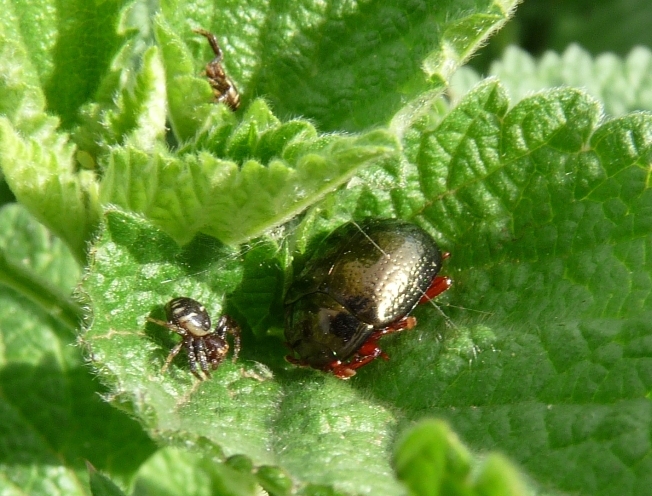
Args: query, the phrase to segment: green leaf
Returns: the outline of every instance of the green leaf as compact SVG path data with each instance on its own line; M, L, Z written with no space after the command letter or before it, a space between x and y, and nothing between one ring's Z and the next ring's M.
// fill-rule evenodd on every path
M451 256L448 272L456 279L444 320L434 308L417 312L423 326L416 336L397 336L395 347L386 347L393 361L360 377L360 388L370 388L378 399L391 403L413 419L432 414L448 419L459 435L475 449L499 448L522 465L540 482L565 491L592 494L619 494L622 487L631 487L631 494L640 494L647 481L647 440L650 421L650 349L643 345L650 333L647 291L651 274L643 253L650 238L649 165L652 159L652 115L639 113L600 124L601 107L584 92L570 89L551 90L524 100L508 112L504 90L492 80L477 87L438 125L423 134L413 155L422 173L421 184L425 198L432 198L414 220L430 228Z
M284 348L278 340L268 337L260 350L265 356L265 365L260 364L253 336L245 332L241 360L236 365L227 360L214 372L211 380L199 382L190 374L181 354L166 373L161 372L162 365L173 344L169 331L145 320L151 315L162 319L162 306L174 296L188 296L205 303L211 316L216 317L222 312L224 295L233 292L242 281L241 252L201 237L183 249L162 233L136 216L110 210L106 216L106 230L96 246L91 270L84 284L95 311L95 317L83 340L102 379L113 388L112 400L141 419L149 433L162 441L207 450L219 446L226 456L245 454L256 465L277 465L286 469L292 477L303 483L326 484L355 492L362 486L389 494L401 493L390 473L388 458L389 433L395 420L384 407L367 403L355 391L337 379L294 368L283 362ZM358 461L368 467L364 472L358 469ZM343 439L340 431L345 427L348 433ZM336 461L332 452L340 453Z
M146 215L181 243L187 243L199 231L231 244L248 240L286 221L349 179L363 166L386 157L393 149L395 142L388 133L376 130L358 138L333 135L316 137L314 130L305 121L294 127L289 123L284 125L275 120L263 102L259 101L251 105L241 123L226 140L226 159L219 159L207 152L189 153L177 156L161 149L148 153L129 146L112 150L102 185L102 203L112 203ZM265 165L256 159L270 159ZM240 168L235 160L244 160Z
M103 98L86 106L81 112L82 123L75 132L74 140L80 149L76 157L81 163L80 154L87 154L92 161L84 167L94 169L99 155L108 152L108 146L129 143L142 150L151 150L163 137L165 132L166 102L165 77L157 48L151 46L142 54L138 53L139 45L134 43L125 45L124 49L116 58L111 71L106 77L101 91ZM137 60L142 66L137 68L127 69Z
M174 496L179 494L201 496L221 495L226 496L243 496L256 494L256 480L250 465L240 463L234 458L223 463L223 457L213 454L213 456L203 455L186 450L171 448L165 448L158 451L143 464L135 480L133 494L154 494L160 496Z
M634 48L624 60L611 53L607 53L594 57L574 43L560 55L550 50L537 60L526 52L516 47L508 47L501 60L496 61L490 66L489 74L497 76L505 86L512 99L518 101L537 91L551 87L562 86L581 87L604 104L605 111L612 116L620 116L636 110L652 110L652 53L645 47ZM459 99L480 80L480 76L467 66L455 73L451 79L451 93L455 99Z
M97 383L84 364L74 344L75 337L71 329L60 321L61 315L31 301L31 295L18 283L11 287L0 286L0 387L2 394L0 401L0 436L4 440L0 449L0 471L4 474L0 481L1 492L36 495L63 494L88 494L88 479L83 460L88 460L103 470L110 470L114 477L124 484L154 448L135 421L106 404L97 394L106 392ZM0 209L0 247L2 257L24 273L38 274L38 282L43 282L63 295L70 295L79 276L78 266L63 243L55 238L18 205L8 205ZM3 281L12 274L0 268Z
M161 50L165 71L169 118L172 128L177 139L182 142L192 139L201 130L209 116L221 112L211 102L213 98L212 91L206 79L201 77L195 66L192 56L182 40L166 22L164 16L159 16L155 23L155 33ZM229 112L222 112L221 118L229 119ZM200 36L190 32L195 36Z
M429 91L428 102L442 91L450 74L480 46L508 18L517 2L511 1L468 0L462 3L436 1L329 4L308 0L281 5L264 1L250 0L219 5L183 1L161 5L166 24L158 23L157 36L161 45L168 39L176 56L164 57L175 74L183 65L184 85L191 101L195 101L200 90L191 80L212 57L204 39L190 31L188 27L208 29L216 34L224 52L224 66L243 96L244 108L258 95L265 95L277 113L284 118L299 115L311 118L321 129L357 131L388 122L397 111L416 98L423 103L423 91ZM189 74L190 60L180 40L185 40L197 60L204 60L195 74Z
M66 135L57 131L58 120L45 114L45 101L37 74L19 33L19 19L14 15L13 6L3 6L4 22L0 23L0 71L2 75L0 79L0 166L7 183L18 200L30 209L31 213L65 241L80 261L84 259L87 243L98 220L97 187L93 176L74 171L74 148L69 143ZM27 14L33 14L33 8L28 8Z
M66 242L80 262L84 260L88 241L97 225L99 209L97 185L94 174L88 171L75 172L74 167L74 147L67 142L67 138L53 130L47 129L33 137L23 138L7 119L0 117L0 164L8 184L18 200L40 221Z
M22 132L30 132L43 125L44 118L43 111L46 103L40 87L39 76L29 58L29 54L19 35L19 21L11 4L7 6L7 2L2 2L3 18L0 24L0 115L4 116L12 121Z
M432 8L427 4L374 7L354 4L346 9L324 11L322 5L306 0L304 10L272 8L264 3L248 5L247 16L242 18L243 5L220 8L183 1L157 8L138 0L122 7L101 1L95 9L74 0L66 5L66 24L47 23L38 17L40 10L20 4L20 17L10 4L0 37L5 55L3 78L7 91L1 105L9 121L0 122L0 164L13 194L39 219L70 245L80 262L98 221L97 176L76 169L77 164L94 171L115 162L109 147L123 144L129 151L116 162L131 162L132 151L148 153L160 149L165 127L164 106L173 131L170 141L182 143L182 152L205 150L244 164L247 153L255 143L262 165L272 161L285 143L315 132L308 122L292 121L284 126L276 120L265 125L253 96L264 93L282 114L311 116L325 129L360 129L387 121L402 107L400 123L414 118L415 106L403 106L421 95L415 105L424 106L423 91L428 88L432 98L441 91L450 72L508 17L514 2L475 1L466 8ZM199 221L199 229L231 243L248 239L291 217L349 178L353 171L376 154L350 149L354 157L342 155L334 161L351 159L350 168L336 162L336 175L326 174L324 157L314 157L311 150L297 145L285 159L299 172L269 166L270 174L252 164L241 179L272 182L268 191L236 188L237 195L261 199L242 210L254 222L238 234L228 225L222 233L216 226L224 220L199 204L206 221ZM188 27L208 27L217 32L225 48L225 66L242 91L245 105L251 108L244 121L256 115L256 125L241 123L222 106L213 105L210 87L200 71L211 58L207 43ZM151 217L182 243L197 231L182 237L171 213L159 215ZM65 128L74 129L75 150L67 135L57 131L59 121L45 116L46 107L59 115ZM115 179L104 189L103 200L127 205L124 192L105 193L115 185ZM283 205L274 205L268 195L273 192L288 199ZM315 182L310 186L302 175L301 159ZM241 204L242 196L215 207L219 209ZM262 14L275 28L250 21ZM355 24L353 39L337 34ZM261 205L270 207L263 217L246 211L261 209ZM255 136L275 126L268 136ZM358 46L358 53L351 53L350 46ZM148 213L141 204L134 210ZM326 26L329 37L319 35ZM376 32L380 20L385 28ZM233 170L227 176L236 181ZM49 5L54 12L61 6ZM313 161L301 156L309 153Z
M259 239L241 251L211 244L201 237L183 249L138 217L109 210L106 231L96 247L95 260L85 286L97 315L85 338L99 372L114 392L114 400L140 417L151 434L166 441L197 443L202 436L229 454L245 454L257 465L270 464L285 468L295 481L317 490L324 485L340 491L400 493L388 475L390 443L403 419L444 416L474 450L499 449L524 467L543 486L589 494L614 494L619 487L646 488L650 377L648 290L651 274L643 253L650 240L649 164L652 160L652 115L641 113L602 123L600 105L580 90L558 89L530 97L509 110L504 89L494 80L479 85L443 120L422 119L404 135L405 157L371 167L341 190L328 195L276 239ZM451 257L444 270L456 280L453 289L439 300L440 309L427 306L417 309L418 329L382 341L391 361L366 366L348 383L284 363L282 341L266 335L263 328L280 323L283 309L272 303L287 282L278 279L288 265L287 254L308 253L316 240L349 217L404 215L431 231ZM165 375L159 370L173 344L165 330L146 323L147 315L162 317L162 306L173 296L187 295L206 303L213 317L231 307L244 314L252 281L261 281L263 290L252 299L256 311L240 322L245 329L242 361L222 364L210 381L196 382L180 355ZM503 471L514 473L502 459L489 456L477 491L512 491L519 484L499 487Z
M273 496L283 496L292 494L293 485L292 481L285 472L276 467L268 466L260 466L256 472L256 478L261 487Z
M475 460L446 423L438 420L425 420L409 430L398 443L394 457L394 462L398 477L410 488L411 494L422 496L431 495L506 495L522 495L529 494L515 467L501 455L495 454L490 455L483 461Z
M98 472L88 461L87 464L89 475L91 492L93 496L125 496L125 493L121 491L119 487L112 482L107 476Z
M22 25L32 22L39 27L44 26L43 17L50 17L57 22L48 25L46 29L25 28L31 36L28 41L30 47L44 43L46 52L41 55L50 67L48 72L42 80L49 111L59 116L64 127L69 130L77 121L79 107L93 97L99 86L100 79L109 68L113 57L117 54L121 41L114 28L119 20L123 2L75 0L66 0L65 3L49 0L35 4L27 0L13 2L20 9ZM46 11L50 12L49 16L43 16ZM46 36L45 44L40 38Z
M98 389L72 347L69 328L79 308L65 306L73 281L61 286L17 255L4 253L2 292L2 392L5 489L39 494L54 486L64 493L86 492L85 458L123 487L154 448L141 431L182 451L160 454L164 486L175 492L174 465L186 481L203 472L222 493L248 494L262 487L272 494L406 494L391 469L392 444L405 425L425 417L445 417L471 450L506 453L546 489L584 494L645 494L650 486L649 442L650 406L649 216L650 114L641 113L602 123L600 105L581 91L562 89L526 98L510 110L505 90L495 81L484 82L452 109L438 97L453 70L507 17L515 2L322 3L306 1L285 5L254 0L217 6L210 2L44 3L35 6L5 1L0 26L0 166L16 198L71 247L80 261L101 215L100 200L129 210L107 207L84 287L94 314L82 338L86 353L108 390ZM341 223L370 216L403 217L425 226L452 255L445 266L456 285L432 307L417 308L418 328L382 341L391 361L368 365L349 383L283 362L283 293L293 273L324 235ZM160 370L178 337L146 320L163 317L163 305L174 296L189 295L205 303L213 318L232 312L243 328L243 351L239 363L224 362L209 381L196 382L181 352L164 374ZM621 70L612 58L596 61L603 96L615 114L647 100L646 52ZM224 51L224 67L242 93L243 107L235 113L212 103L211 89L201 71L213 56L195 27L215 31ZM473 465L468 482L479 495L516 492L521 479L506 458L492 454ZM142 428L99 401L97 392L142 423ZM57 261L57 249L44 244L35 260ZM74 280L79 274L67 255L61 274ZM8 240L32 229L32 222L9 231ZM582 54L564 64L586 64ZM342 136L341 130L364 132L358 136ZM74 135L75 147L58 125ZM319 135L317 127L340 134ZM390 131L369 128L390 123ZM172 130L164 136L165 116Z

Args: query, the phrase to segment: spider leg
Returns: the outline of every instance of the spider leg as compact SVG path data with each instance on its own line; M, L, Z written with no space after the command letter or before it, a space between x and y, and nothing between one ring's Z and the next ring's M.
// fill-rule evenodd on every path
M200 28L194 30L194 32L203 36L208 40L209 44L215 55L215 58L209 64L216 64L221 62L223 58L223 54L219 46L216 36L212 33L206 30Z
M197 361L197 356L195 352L194 345L194 339L188 339L183 342L185 347L188 358L189 366L191 371L198 379L203 380L205 379L199 374L199 369Z
M228 322L229 318L227 315L222 315L216 325L214 332L219 338L223 340L226 339Z
M234 345L232 360L234 363L238 359L239 353L241 349L241 344L240 329L237 325L235 328L230 328L229 332L230 332L233 337Z
M186 330L171 323L149 317L146 317L148 321L166 328L180 335L183 339L183 341L176 345L170 352L161 370L161 373L166 372L170 364L183 347L185 346L188 355L188 359L192 370L195 375L199 375L196 372L196 358L191 343L192 340L188 338L188 334Z
M199 363L201 369L207 377L211 376L208 364L208 361L204 339L200 338L194 340L194 349L195 355Z
M196 29L193 31L207 38L215 56L206 66L204 72L213 91L215 100L225 104L234 111L237 110L240 104L240 97L234 82L227 75L222 65L223 53L219 46L216 36L208 31L201 29Z
M161 373L165 373L171 363L176 356L180 351L184 344L183 340L173 348L169 354L161 370Z
M222 315L217 324L214 332L223 340L226 342L226 337L227 333L232 335L233 339L233 355L232 360L234 363L237 359L241 348L241 330L238 324L228 315Z
M166 328L178 334L183 337L188 333L183 329L171 323L157 319L152 318L147 316L147 320L150 322Z

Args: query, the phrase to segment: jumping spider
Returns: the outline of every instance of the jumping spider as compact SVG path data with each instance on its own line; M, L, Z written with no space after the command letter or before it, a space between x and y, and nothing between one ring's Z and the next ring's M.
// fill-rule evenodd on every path
M218 43L216 36L212 33L203 29L197 29L193 31L205 37L206 37L215 55L214 59L206 65L205 74L213 90L216 101L224 103L233 111L237 110L240 104L240 97L237 89L232 79L227 76L222 65L223 55Z
M223 362L229 349L229 344L225 337L227 333L232 334L234 343L233 361L236 362L240 349L240 328L230 316L223 315L218 322L214 331L211 331L211 320L204 306L195 300L187 297L173 298L165 307L167 322L149 317L149 321L169 329L182 337L182 341L170 352L162 369L164 373L181 348L185 347L191 372L202 381L204 377L199 372L200 368L208 379L210 376L209 365L214 370Z

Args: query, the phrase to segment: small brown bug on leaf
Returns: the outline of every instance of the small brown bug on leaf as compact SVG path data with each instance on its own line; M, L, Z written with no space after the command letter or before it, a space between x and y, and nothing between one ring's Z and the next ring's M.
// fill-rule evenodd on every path
M237 110L240 104L240 95L232 79L228 77L222 65L223 53L219 46L216 36L212 33L203 29L196 29L194 32L206 37L215 55L214 59L206 65L205 74L213 90L216 101L226 104L232 111Z
M199 369L205 374L206 378L210 377L209 365L214 371L223 362L229 349L229 345L226 336L227 332L232 335L234 343L233 361L236 362L240 349L240 328L230 316L223 315L218 322L214 331L211 331L211 320L204 306L195 300L187 297L179 297L171 300L165 307L167 322L149 317L146 320L166 328L180 335L182 340L169 354L163 367L162 372L166 371L171 362L184 346L186 351L191 372L202 381L204 377L199 373Z

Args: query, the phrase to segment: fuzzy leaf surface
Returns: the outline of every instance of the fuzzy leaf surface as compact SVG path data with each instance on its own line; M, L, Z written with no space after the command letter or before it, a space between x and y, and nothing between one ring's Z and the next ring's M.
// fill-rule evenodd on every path
M174 155L160 148L150 153L131 147L115 148L110 155L101 193L102 202L115 204L143 214L154 221L181 243L187 243L199 231L231 244L248 240L286 221L349 179L363 166L385 158L395 149L395 141L389 133L378 130L359 137L331 135L317 136L313 127L304 120L281 124L261 100L251 105L241 123L223 141L224 160L204 151ZM212 146L221 146L213 139Z
M404 156L365 169L344 188L327 196L274 238L260 239L236 251L198 239L182 250L146 222L119 211L110 211L86 287L99 316L85 337L105 381L115 390L115 398L129 404L154 435L185 440L206 436L227 454L245 453L256 464L275 464L303 483L326 484L352 493L378 490L393 494L389 454L390 441L405 422L432 416L445 417L466 443L480 451L498 449L512 458L546 488L590 494L645 494L648 482L651 368L649 312L650 268L645 254L651 241L649 167L652 156L652 116L638 113L602 123L600 105L583 91L561 88L525 99L510 109L504 88L494 80L478 85L447 118L423 118L404 135ZM282 326L283 310L276 299L283 286L278 275L289 268L288 253L300 262L319 239L340 223L369 216L400 216L424 226L452 256L444 268L456 284L438 303L447 316L426 305L416 311L417 329L382 341L391 360L366 366L348 383L284 363L282 339L265 334L264 327ZM171 297L182 295L204 301L214 317L225 310L241 317L251 300L257 309L253 319L238 318L245 329L242 361L220 365L211 381L196 382L180 354L166 375L159 370L173 344L165 329L154 328L144 320L150 314L162 319L162 307ZM189 263L201 252L203 262ZM487 476L489 486L501 480Z
M323 2L304 0L283 5L259 0L248 0L217 5L185 1L161 6L168 27L190 46L195 59L209 61L212 57L205 40L190 31L200 27L216 33L225 53L224 66L242 94L245 107L256 95L265 95L279 116L285 119L300 115L312 119L322 130L357 131L388 122L397 111L427 91L430 99L443 89L452 72L477 49L488 36L506 21L517 3L513 1L467 0L460 2L435 0L404 2Z
M536 92L547 88L561 86L582 87L603 103L606 112L612 116L620 116L632 111L643 110L652 110L652 52L646 47L635 47L624 59L611 53L605 53L595 57L576 44L572 44L561 54L549 51L537 60L518 47L511 46L506 49L501 60L494 61L489 70L489 74L498 77L507 90L512 100L518 101ZM452 76L450 92L454 101L458 100L480 81L480 76L468 67L464 67Z
M35 275L31 279L69 296L80 274L77 264L63 243L54 237L18 205L8 205L0 209L0 247L3 261L0 272L3 284L0 288L0 384L1 394L0 447L0 489L7 494L49 495L53 494L88 495L88 475L83 460L88 460L103 470L110 470L123 485L153 449L152 444L133 419L106 404L98 394L102 389L83 362L76 347L74 332L22 294L20 285L6 279L13 274L6 272L7 262Z
M225 456L244 454L257 465L279 465L299 482L331 485L354 492L382 491L386 494L402 494L401 488L392 476L388 462L389 434L395 421L387 408L363 400L357 392L339 380L296 369L283 363L283 344L275 338L263 339L262 356L255 352L257 339L245 332L240 360L234 364L227 360L214 372L211 380L201 382L188 373L187 362L181 354L164 375L160 369L174 341L167 330L145 320L149 316L164 318L163 305L174 296L189 296L205 304L210 316L216 318L225 308L224 295L237 291L242 282L244 252L223 245L211 238L199 237L183 248L141 218L115 210L106 212L106 230L97 245L90 273L84 285L95 308L95 319L83 339L104 382L113 386L113 400L141 419L150 433L161 440L200 450L221 450ZM363 474L358 469L358 462L368 468ZM307 455L313 462L305 464Z
M0 109L0 167L13 194L40 220L67 243L81 262L100 216L99 189L104 189L103 200L120 203L125 194L106 194L115 183L100 187L103 170L114 164L112 146L125 147L129 163L132 151L148 154L169 143L220 154L220 142L239 121L212 103L212 92L201 71L212 58L205 40L192 30L201 27L217 32L224 48L226 69L243 93L243 109L263 94L285 120L300 115L311 118L322 130L357 131L388 122L400 110L405 123L412 119L409 103L421 95L416 107L423 107L425 90L431 99L441 91L452 70L464 60L511 14L515 1L467 0L463 6L446 2L324 4L310 0L281 7L261 0L227 3L219 6L186 0L159 5L141 0L122 3L46 2L36 6L21 0L2 4L4 14L0 29L2 59ZM222 220L209 212L201 230L230 243L248 239L287 219L342 183L366 159L353 149L351 169L344 171L336 158L334 167L339 178L325 177L321 157L316 157L322 172L310 173L321 186L309 185L306 176L270 166L273 192L246 187L246 178L260 180L251 169L234 195L216 209L235 206L245 197L261 199L242 212L254 224L235 234L231 227L220 233L216 227ZM175 214L157 212L151 217L179 241L187 241L195 232L181 236L182 226L168 225ZM263 220L250 212L272 203L269 194L291 199L284 206L272 205ZM246 145L247 134L232 145ZM165 137L166 121L173 131ZM148 213L141 204L134 210Z
M359 387L375 391L378 399L394 404L412 420L430 414L448 419L464 441L476 449L499 449L514 459L545 486L585 494L645 494L649 485L652 358L650 348L650 270L647 254L651 238L649 165L652 159L652 116L646 112L601 122L601 106L583 91L571 89L550 90L523 100L510 110L504 89L493 80L476 87L444 120L424 121L406 137L406 155L419 170L421 203L415 203L413 220L428 228L451 255L448 271L456 284L443 300L447 319L442 320L435 309L421 308L415 314L422 324L415 336L403 335L385 349L393 360L360 376ZM342 193L356 200L347 210L353 213L381 198L398 215L404 207L391 187L383 194L363 184L358 190Z
M155 225L133 213L108 208L86 285L95 319L84 337L90 357L109 389L108 398L140 420L156 439L206 453L217 451L224 464L243 454L253 466L236 495L251 489L251 475L272 464L285 470L304 494L360 493L400 494L405 491L393 474L391 443L405 422L443 416L474 450L502 450L545 487L578 494L645 494L650 486L650 114L627 115L601 122L599 104L585 93L568 89L545 92L518 102L512 110L497 82L483 83L444 118L430 105L450 74L506 17L513 5L488 2L298 3L284 7L254 0L216 6L210 2L4 2L0 21L0 163L4 177L18 199L70 246L79 261L100 217L99 190L105 200L146 215ZM415 220L431 232L452 256L445 269L457 281L453 290L439 300L449 320L432 307L415 311L420 325L412 332L383 340L390 363L372 363L348 384L284 363L282 291L287 286L292 258L299 263L328 231L348 220L383 215ZM11 368L3 387L8 446L33 446L20 435L37 430L31 467L6 448L10 490L60 473L63 493L87 475L79 465L84 457L104 471L114 446L99 454L87 452L111 436L39 428L50 398L59 419L79 421L81 406L98 389L81 372L79 380L60 371L81 370L79 357L55 339L66 333L59 323L25 300L4 303L7 334L29 365ZM165 375L159 371L175 338L145 319L162 317L162 307L173 296L188 295L204 301L215 319L223 311L233 312L243 327L245 345L241 362L223 364L210 381L198 383L189 374L181 354ZM200 72L212 56L204 39L191 29L203 27L218 33L226 57L223 64L244 95L240 113L205 101L211 90ZM284 120L307 115L322 130L363 130L392 120L392 129L403 139L403 156L383 131L348 137L319 135L305 119L280 121L257 99L262 94ZM613 94L601 93L614 115L633 107L615 78ZM634 101L646 101L645 63L625 70L626 82L641 90ZM111 417L89 399L90 419ZM87 118L95 127L86 136L74 126ZM231 243L248 240L242 248L229 248L197 231ZM172 130L164 150L164 105ZM117 431L131 434L119 447L139 438L117 421ZM61 359L38 350L59 345ZM53 329L55 336L31 333L28 328ZM76 149L58 123L74 132ZM88 384L72 395L65 384ZM219 183L218 171L233 179L232 183ZM128 478L134 467L113 469ZM325 164L340 164L332 178Z
M52 61L42 57L42 53L30 53L26 44L33 33L22 33L21 21L30 19L41 6L17 4L13 2L3 2L0 6L3 12L3 19L0 26L0 167L7 183L18 200L30 209L31 213L63 239L73 251L78 260L83 260L87 242L98 220L97 186L92 175L76 172L74 165L74 147L68 141L68 136L58 130L59 120L45 114L46 103L42 81L38 69L45 70L33 63L32 56L47 66ZM47 30L46 23L36 22L37 26Z

